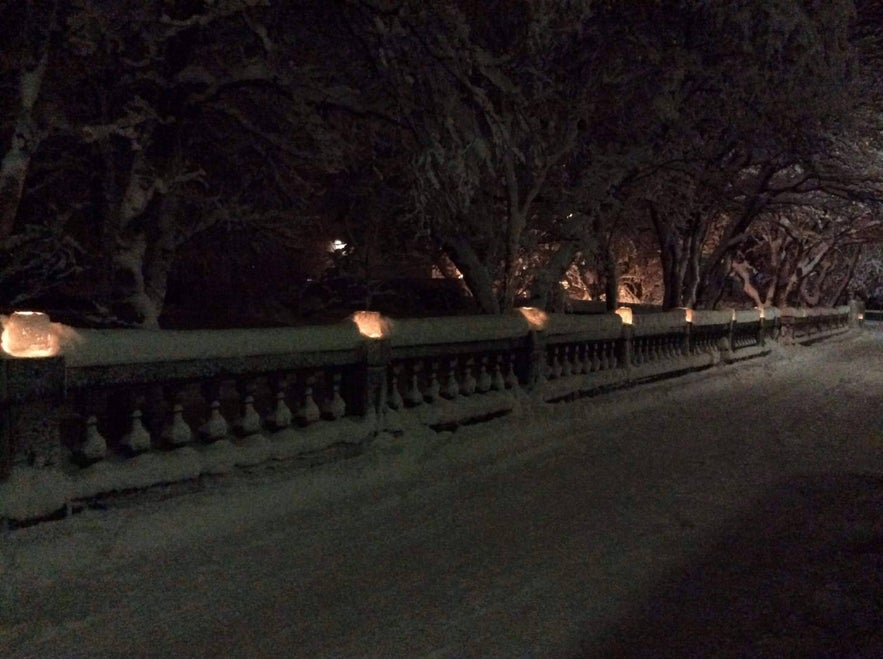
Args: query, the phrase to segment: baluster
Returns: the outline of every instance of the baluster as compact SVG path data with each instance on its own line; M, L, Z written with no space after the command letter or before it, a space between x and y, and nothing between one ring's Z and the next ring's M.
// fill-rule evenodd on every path
M398 363L390 367L389 381L390 379L389 394L387 398L387 403L390 408L397 410L403 408L404 404L398 385L399 375L401 371L401 367Z
M261 429L261 421L260 417L254 408L254 398L250 393L243 401L243 413L239 428L242 434L246 436L253 435L259 433Z
M477 383L477 388L479 392L484 393L488 392L492 386L491 376L487 368L487 363L488 359L486 355L481 358L479 377Z
M340 394L340 386L341 376L339 373L335 373L332 379L332 394L326 403L323 410L323 416L329 420L334 420L344 417L346 410L346 405L344 400ZM401 397L399 394L399 407L401 407ZM395 390L398 394L397 386Z
M228 425L220 411L220 400L213 400L210 405L210 413L208 419L200 428L200 433L203 438L208 441L215 441L223 438L227 435L228 429Z
M554 380L561 377L561 362L558 358L558 351L554 346L549 349L549 379Z
M220 391L221 385L220 381L215 380L204 383L202 386L203 395L205 399L209 404L210 411L208 418L198 430L202 438L208 441L215 441L224 438L228 432L228 425L220 411Z
M274 408L267 419L267 425L275 430L280 430L290 426L294 417L286 401L287 379L278 375L271 383L272 387L275 391L275 403Z
M424 399L428 402L432 403L438 400L440 396L440 385L437 374L437 361L432 361L430 367L430 374L427 389L424 393Z
M599 345L595 342L590 343L591 358L591 371L596 372L600 370L601 366L601 362L599 352Z
M456 398L459 392L459 386L456 379L456 372L457 360L450 360L446 384L441 393L445 398L452 399Z
M135 455L150 450L151 446L151 438L149 433L144 426L142 422L142 412L139 405L136 405L131 415L131 423L129 431L123 435L120 441L121 448L129 455Z
M172 410L171 419L164 429L161 436L165 444L172 447L177 447L191 442L193 438L193 433L190 427L183 419L183 405L179 403L174 403Z
M491 386L494 391L503 391L507 387L501 371L501 362L503 358L503 354L498 354L495 360L494 367L494 372L492 378Z
M571 374L576 375L581 375L584 371L584 365L583 350L584 344L579 343L572 346L571 357Z
M618 361L615 347L615 342L607 342L607 363L609 369L616 369Z
M591 365L588 356L588 344L584 343L580 343L577 347L576 358L576 374L585 374L591 372Z
M643 353L645 343L645 339L641 338L635 338L634 340L633 365L637 366L641 366L644 362ZM606 355L606 343L604 347L605 357Z
M464 376L461 388L461 393L465 396L473 395L477 388L477 382L472 373L474 363L472 359L468 359L464 367Z
M302 403L299 408L295 417L298 423L302 426L306 426L319 420L320 416L320 411L313 397L313 390L314 378L307 379L307 384L304 389Z
M651 361L657 362L661 360L661 344L662 338L657 337L652 340L652 352Z
M419 388L418 374L419 368L419 362L414 361L411 365L410 385L405 395L405 402L412 407L417 406L423 403L423 395Z
M562 346L560 359L561 367L561 377L567 377L571 375L573 371L573 369L570 358L571 346Z
M183 391L181 385L171 385L166 388L164 393L167 404L167 411L166 420L160 435L164 446L172 448L187 444L193 440L193 431L183 418L183 406L182 401Z
M107 453L107 443L105 439L98 429L98 423L97 418L94 414L89 416L86 421L84 440L78 451L80 461L86 464L90 464L104 459Z
M254 381L240 381L237 385L237 390L242 401L242 409L241 416L236 425L239 433L244 436L249 436L259 433L261 429L261 421L260 417L254 408L254 392L256 388Z
M518 377L516 372L515 355L511 353L509 360L509 368L504 381L507 389L514 389L518 387L519 383Z

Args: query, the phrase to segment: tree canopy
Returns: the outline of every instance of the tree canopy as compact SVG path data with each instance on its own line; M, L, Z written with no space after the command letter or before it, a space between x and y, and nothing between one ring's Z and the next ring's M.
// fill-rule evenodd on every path
M306 263L324 239L339 238L349 258L370 262L419 252L462 281L479 310L496 314L524 301L552 306L560 301L561 282L592 281L592 294L615 306L627 279L630 291L662 290L655 302L667 306L714 306L729 294L751 304L834 304L874 270L863 266L881 240L883 75L883 27L879 4L870 0L661 0L657 2L397 0L152 0L148 2L1 0L4 45L0 65L0 308L46 301L51 291L77 282L89 299L81 314L95 321L155 327L162 317L170 275L215 231L236 231L244 249L267 240Z

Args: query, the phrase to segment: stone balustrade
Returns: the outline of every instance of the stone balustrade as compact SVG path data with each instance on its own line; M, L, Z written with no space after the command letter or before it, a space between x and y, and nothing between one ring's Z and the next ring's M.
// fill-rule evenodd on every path
M68 330L59 356L40 358L0 357L0 489L13 487L14 468L40 469L67 480L67 500L88 498L110 491L141 488L168 481L185 480L275 459L326 459L355 453L379 431L400 432L410 423L439 430L517 411L522 404L555 402L768 353L775 338L798 342L815 341L849 328L850 307L829 310L697 311L678 310L634 316L634 324L624 324L619 315L547 315L540 313L385 321L382 336L364 336L354 321L328 327L198 331ZM19 519L25 512L4 509L0 500L0 518Z

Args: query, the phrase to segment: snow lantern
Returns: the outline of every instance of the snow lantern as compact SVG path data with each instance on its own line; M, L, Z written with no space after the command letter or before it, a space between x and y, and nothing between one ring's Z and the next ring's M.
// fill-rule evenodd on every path
M58 351L58 342L48 315L40 312L22 311L16 311L9 317L4 325L2 335L2 350L8 354L17 357L45 357L55 355Z
M387 330L387 322L378 311L358 311L353 314L352 319L358 327L360 333L364 336L371 338L382 338Z
M621 306L615 310L615 313L621 317L623 324L628 325L633 325L633 310L629 307Z
M679 309L684 311L686 323L693 323L693 309L686 307L679 307Z
M765 318L765 314L764 307L760 306L762 307L755 307L757 310L759 314L759 319L762 320Z
M542 330L545 326L547 324L548 318L547 314L542 310L534 307L520 307L519 310L533 330Z

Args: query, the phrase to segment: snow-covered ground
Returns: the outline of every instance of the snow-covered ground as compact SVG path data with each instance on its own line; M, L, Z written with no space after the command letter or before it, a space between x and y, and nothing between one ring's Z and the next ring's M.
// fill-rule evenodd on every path
M864 331L808 347L777 348L770 357L462 428L456 432L379 439L364 456L318 467L260 467L173 489L115 501L108 509L14 531L0 538L0 656L128 657L132 656L479 657L785 655L882 656L883 646L883 332Z

